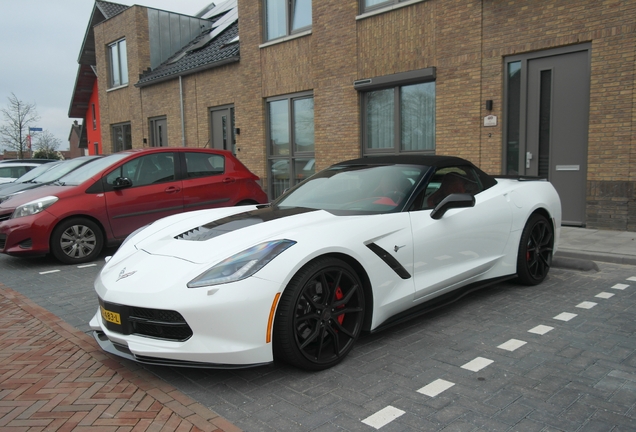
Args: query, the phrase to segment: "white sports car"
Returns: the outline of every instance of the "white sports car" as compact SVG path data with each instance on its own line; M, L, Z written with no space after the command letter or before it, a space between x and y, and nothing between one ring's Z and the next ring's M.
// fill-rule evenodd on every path
M261 365L279 359L306 370L319 370L338 364L351 350L361 331L377 331L492 282L513 278L529 286L542 282L548 273L560 233L561 209L558 194L549 182L535 178L496 178L486 174L469 162L452 156L396 156L358 159L336 164L299 184L269 205L202 210L164 218L133 233L104 267L94 284L101 305L91 323L97 341L107 351L144 363L178 366L231 368Z

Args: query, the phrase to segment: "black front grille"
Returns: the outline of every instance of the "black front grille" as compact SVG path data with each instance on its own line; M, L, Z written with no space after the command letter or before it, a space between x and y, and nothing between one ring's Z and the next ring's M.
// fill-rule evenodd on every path
M9 213L5 214L0 214L0 222L8 220L11 218L12 213Z
M32 247L32 239L28 239L19 243L20 248L23 249L31 249Z
M158 339L177 341L184 341L190 338L193 333L191 329L181 314L175 311L170 310L152 309L113 304L104 302L100 300L100 305L106 310L120 315L121 325L104 319L103 321L109 330L126 335L133 334Z
M6 244L6 238L7 238L6 234L0 234L0 250L5 248Z

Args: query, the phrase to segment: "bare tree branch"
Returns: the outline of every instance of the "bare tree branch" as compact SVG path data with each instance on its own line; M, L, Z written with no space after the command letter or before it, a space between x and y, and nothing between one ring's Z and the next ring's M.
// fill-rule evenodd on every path
M55 137L50 131L44 131L38 134L34 141L34 146L33 146L36 150L33 154L33 158L54 159L58 159L59 155L57 151L61 144L61 140Z
M8 106L0 109L3 119L3 123L0 127L0 142L4 147L17 152L19 158L24 158L24 153L27 149L27 141L28 129L30 125L39 120L35 104L27 103L20 100L13 93L8 98L9 102Z

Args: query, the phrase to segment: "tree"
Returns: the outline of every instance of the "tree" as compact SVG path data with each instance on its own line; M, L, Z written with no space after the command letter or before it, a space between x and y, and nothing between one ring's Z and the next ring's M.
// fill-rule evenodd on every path
M61 140L55 137L51 132L47 131L43 131L42 133L39 133L35 142L34 147L36 150L33 154L33 158L52 159L60 159L60 155L57 150L61 144Z
M28 149L27 142L28 129L31 124L39 120L35 104L27 103L20 100L13 93L8 98L9 102L8 106L0 109L4 122L0 128L0 141L5 147L18 153L18 158L24 158L24 152Z

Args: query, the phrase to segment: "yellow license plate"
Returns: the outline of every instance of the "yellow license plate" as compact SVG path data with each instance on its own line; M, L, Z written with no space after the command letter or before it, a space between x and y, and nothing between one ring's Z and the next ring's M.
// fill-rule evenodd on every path
M102 317L107 321L116 324L121 325L121 321L120 314L115 312L109 311L100 306L101 312Z

